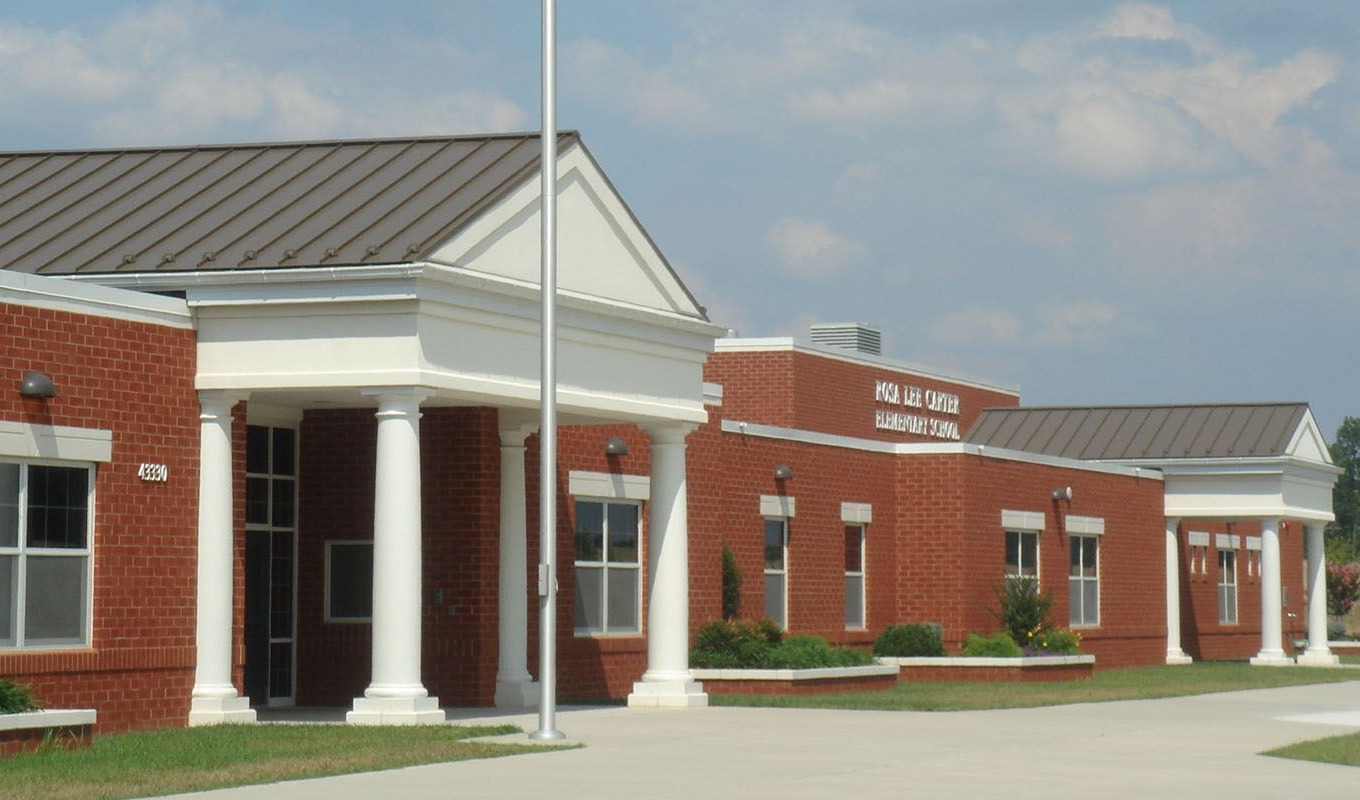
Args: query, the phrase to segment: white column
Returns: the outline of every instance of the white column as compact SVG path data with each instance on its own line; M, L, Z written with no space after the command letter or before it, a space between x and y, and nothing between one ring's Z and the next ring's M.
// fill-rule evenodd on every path
M201 392L200 397L200 470L197 569L196 655L195 676L188 724L192 726L231 722L253 722L257 717L247 698L239 696L232 682L233 582L234 559L232 445L231 435L232 409L241 397L223 392Z
M1188 664L1193 661L1183 650L1181 644L1179 569L1180 549L1178 542L1179 518L1166 518L1165 523L1166 624L1167 630L1167 647L1165 660L1167 664Z
M672 425L645 428L651 440L652 471L649 508L648 561L647 669L627 699L630 707L695 707L707 705L707 696L691 676L688 661L689 627L688 617L689 603L685 437L695 427L688 425Z
M525 439L536 426L524 425L500 429L500 547L498 593L499 630L498 645L498 667L494 702L497 707L526 708L536 706L540 688L527 670L528 611L527 592L527 545Z
M1324 524L1315 522L1305 524L1308 583L1308 645L1305 652L1296 659L1300 665L1315 666L1339 666L1339 658L1331 652L1328 644L1327 621L1327 603L1324 538Z
M362 698L356 698L346 720L353 724L427 724L446 721L437 699L429 696L421 681L422 570L419 405L429 392L408 388L375 391L378 400L373 543L372 679Z
M1268 518L1261 520L1262 546L1262 565L1261 600L1262 622L1261 627L1262 643L1261 650L1249 661L1254 665L1276 666L1293 664L1293 660L1286 655L1282 647L1282 591L1279 534L1279 519Z

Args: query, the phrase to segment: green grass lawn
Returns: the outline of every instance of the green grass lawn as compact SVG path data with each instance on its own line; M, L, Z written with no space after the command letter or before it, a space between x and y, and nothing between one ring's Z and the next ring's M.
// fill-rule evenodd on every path
M439 726L385 727L322 725L224 725L219 726L97 736L88 749L68 750L53 748L0 760L0 796L7 800L85 800L142 797L385 769L429 763L504 756L546 749L538 746L469 742L470 738L517 732L514 726L474 727Z
M795 697L739 695L709 697L712 705L726 705L888 710L942 711L1030 707L1078 703L1157 698L1352 680L1360 680L1360 671L1298 667L1254 667L1238 662L1204 662L1187 665L1098 670L1090 678L1056 683L900 682L893 690Z
M1360 766L1360 732L1356 732L1292 744L1287 746L1264 752L1263 755L1285 758L1337 764L1349 766Z

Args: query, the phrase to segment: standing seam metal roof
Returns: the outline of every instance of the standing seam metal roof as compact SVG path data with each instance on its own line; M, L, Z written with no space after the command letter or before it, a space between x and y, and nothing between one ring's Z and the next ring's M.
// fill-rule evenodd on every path
M535 133L107 150L0 153L0 268L38 274L58 274L358 265L422 260L493 203L539 169L539 134ZM575 131L559 134L559 149L580 138Z
M1267 403L1259 404L1086 407L1029 407L985 409L964 438L968 443L1077 459L1121 461L1268 456L1284 455L1308 408L1306 403Z

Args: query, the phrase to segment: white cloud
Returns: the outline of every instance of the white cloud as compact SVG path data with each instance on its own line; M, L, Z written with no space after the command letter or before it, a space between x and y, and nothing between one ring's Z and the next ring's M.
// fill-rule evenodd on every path
M927 334L938 346L996 351L1024 351L1073 348L1088 349L1101 347L1117 332L1136 332L1138 327L1126 320L1115 306L1107 302L1088 298L1072 301L1055 300L1029 312L1025 317L1003 306L972 305L936 318L928 324Z
M427 77L391 80L407 50L378 62L344 58L345 53L371 52L384 46L334 20L322 20L302 31L278 15L254 16L245 10L228 13L214 3L191 0L165 0L152 4L131 6L101 28L85 30L0 27L0 128L20 129L36 114L60 125L68 141L119 145L371 135L398 135L519 129L528 116L518 104L485 88L458 84L458 70L443 69L456 77L434 83ZM446 62L458 59L455 49L438 53Z
M785 217L772 224L766 235L766 243L775 254L781 266L796 276L810 278L830 276L842 272L864 256L865 248L861 243L848 239L833 231L822 221Z
M943 315L930 323L928 333L931 339L940 345L952 347L976 346L991 347L1017 347L1023 344L1025 326L1017 315L1005 308L993 307L971 306L961 310Z

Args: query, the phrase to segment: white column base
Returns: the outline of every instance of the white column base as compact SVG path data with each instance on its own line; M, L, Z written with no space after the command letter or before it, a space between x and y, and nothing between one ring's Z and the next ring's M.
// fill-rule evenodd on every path
M498 708L528 708L537 707L540 699L540 687L538 683L530 679L523 680L497 681L493 704Z
M442 724L446 722L446 716L435 697L424 696L420 697L359 697L354 700L353 709L346 714L346 721L353 725L421 725Z
M1340 666L1340 659L1327 648L1320 648L1317 650L1307 650L1297 657L1297 664L1301 666L1326 667L1335 667Z
M237 696L205 696L192 698L188 722L190 727L220 724L249 724L257 721L256 711L249 704L249 698Z
M1193 658L1182 651L1169 652L1166 654L1165 663L1168 665L1185 665L1193 663Z
M1283 650L1267 651L1263 650L1255 656L1250 659L1249 663L1254 666L1293 666L1295 663L1293 659L1285 655Z
M633 690L628 697L628 708L693 708L708 707L708 696L704 691L701 683L688 679L681 680L651 681L635 682Z

